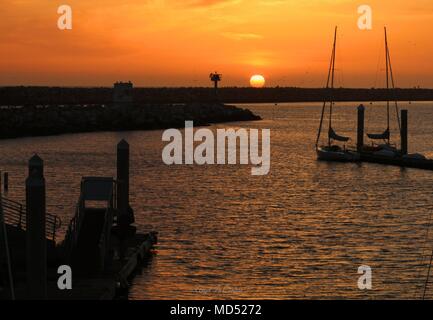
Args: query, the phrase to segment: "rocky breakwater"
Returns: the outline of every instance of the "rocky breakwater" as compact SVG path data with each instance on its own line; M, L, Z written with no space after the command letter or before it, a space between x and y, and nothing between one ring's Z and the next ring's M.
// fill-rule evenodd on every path
M242 109L234 106L219 104L179 104L177 105L161 105L125 106L90 105L60 106L31 106L8 108L1 108L0 113L0 138L12 138L28 136L42 136L69 133L103 131L148 130L184 127L184 121L193 120L196 127L215 123L239 121L247 121L260 120L261 118L247 109Z

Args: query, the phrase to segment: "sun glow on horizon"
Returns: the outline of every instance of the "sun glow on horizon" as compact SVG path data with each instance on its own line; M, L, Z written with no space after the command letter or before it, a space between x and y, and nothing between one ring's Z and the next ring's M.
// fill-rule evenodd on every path
M262 88L264 87L266 82L264 77L261 75L253 75L250 79L250 83L251 87L256 88Z
M433 65L431 61L433 46L429 32L433 27L433 2L429 0L372 0L368 3L373 9L373 30L367 31L357 29L359 0L310 1L252 0L152 0L97 1L69 0L72 11L72 30L58 30L58 3L48 0L3 0L0 6L3 14L0 24L4 41L0 41L0 85L110 86L118 79L128 79L138 86L209 86L209 71L221 70L224 76L220 86L245 86L253 72L266 75L266 86L323 87L326 79L333 37L334 27L338 26L336 78L340 87L385 87L384 63L379 64L379 83L375 81L379 61L384 62L384 45L383 26L387 25L392 60L399 87L433 87Z

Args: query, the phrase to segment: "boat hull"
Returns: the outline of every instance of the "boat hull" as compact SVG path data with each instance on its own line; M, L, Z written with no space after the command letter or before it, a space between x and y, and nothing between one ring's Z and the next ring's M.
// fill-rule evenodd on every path
M353 162L359 160L359 156L357 153L350 151L342 151L344 150L339 151L327 150L322 148L318 148L317 151L317 156L318 160L324 161L341 162Z

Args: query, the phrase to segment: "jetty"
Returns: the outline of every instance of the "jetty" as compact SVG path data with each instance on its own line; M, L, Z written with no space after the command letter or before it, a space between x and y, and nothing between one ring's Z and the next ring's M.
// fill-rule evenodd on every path
M56 105L108 105L112 102L113 89L108 87L93 88L73 87L9 86L0 88L0 106L9 106ZM229 87L218 87L218 95L220 100L230 104L265 103L323 102L329 95L329 91L325 88L314 88L286 87L282 86L258 88L246 87ZM215 92L214 88L206 87L134 87L134 102L141 105L157 105L196 104L209 105L214 102ZM388 96L387 88L350 88L336 87L333 93L334 101L344 102L385 101ZM433 101L433 89L423 88L395 88L395 98L399 101Z
M117 299L125 296L135 272L150 261L158 240L158 232L141 233L134 224L135 214L129 203L129 144L122 139L117 146L117 177L82 177L79 196L74 216L70 221L64 239L57 241L56 234L61 225L61 220L55 215L46 213L45 184L43 160L36 154L28 162L28 176L25 183L26 193L26 203L22 204L0 196L0 299L65 300L63 299L86 300Z
M40 95L47 98L43 103L19 104L20 99L18 96L12 103L6 96L2 102L0 88L0 139L23 137L29 136L33 137L71 133L113 131L154 130L160 129L179 128L184 126L185 121L193 121L197 125L204 126L216 123L261 120L261 118L249 110L221 103L214 97L213 101L204 102L162 103L156 102L152 103L150 98L137 101L132 82L116 82L111 90L112 98L107 100L100 100L84 95L83 99L73 100L63 95L57 99L57 91L48 90Z

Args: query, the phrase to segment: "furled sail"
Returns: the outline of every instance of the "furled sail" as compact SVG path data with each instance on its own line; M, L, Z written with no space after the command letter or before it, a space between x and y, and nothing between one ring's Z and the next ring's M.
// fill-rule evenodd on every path
M350 138L348 137L341 136L336 133L331 126L329 129L329 138L335 140L343 142L345 142L349 141Z
M390 133L389 129L387 129L381 134L367 134L367 135L370 139L377 140L388 140L390 137Z

